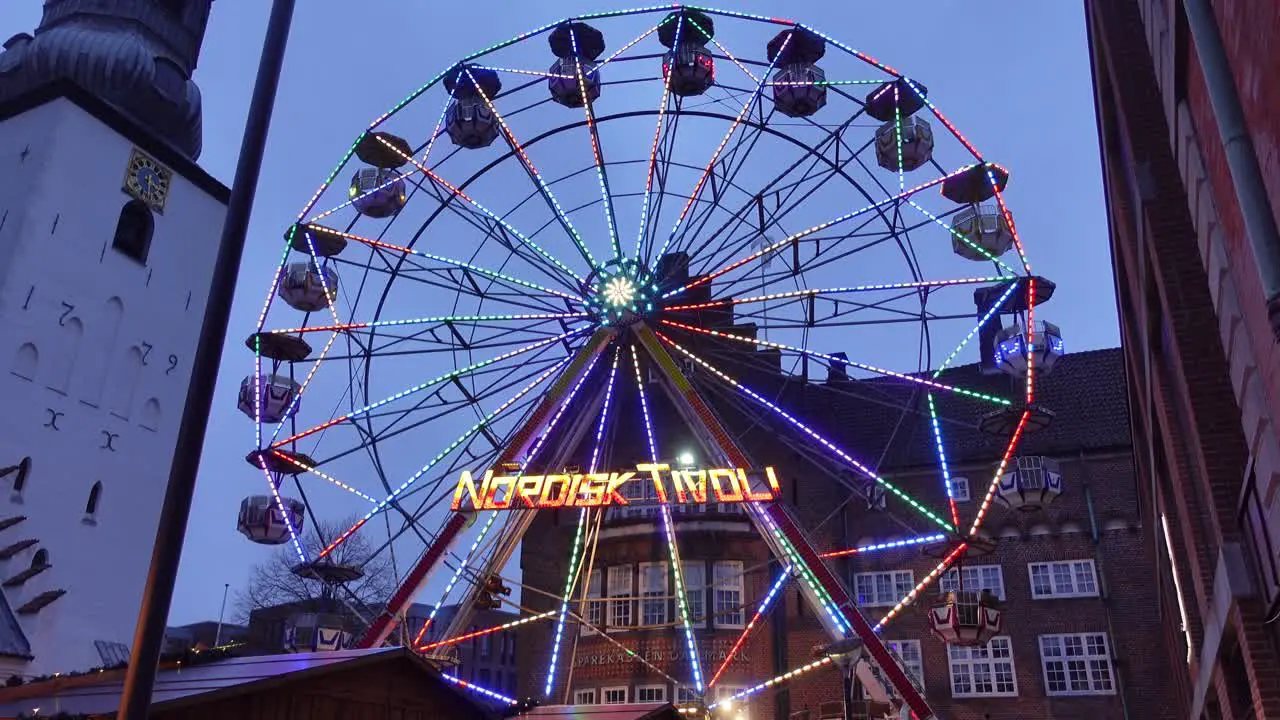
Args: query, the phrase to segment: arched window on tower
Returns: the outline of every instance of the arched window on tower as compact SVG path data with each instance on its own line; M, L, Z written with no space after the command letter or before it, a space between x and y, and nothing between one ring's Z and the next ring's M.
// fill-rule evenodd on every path
M120 212L112 244L112 248L141 264L146 264L154 230L154 217L150 208L141 200L133 199L125 203Z
M94 483L89 494L85 510L86 516L92 517L96 516L102 491L102 483L99 481Z
M44 568L50 566L49 557L49 553L47 549L40 549L34 554L31 565L32 569Z

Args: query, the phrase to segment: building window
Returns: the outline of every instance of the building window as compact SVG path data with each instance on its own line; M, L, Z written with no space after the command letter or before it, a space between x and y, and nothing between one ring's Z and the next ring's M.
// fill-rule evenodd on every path
M112 243L113 249L141 264L146 264L154 230L154 217L150 208L142 200L133 199L125 203L120 212Z
M92 485L86 505L85 514L88 517L93 517L96 515L102 491L102 484L99 480Z
M1040 635L1039 640L1044 677L1048 695L1108 695L1115 693L1111 663L1106 634L1101 633Z
M742 600L744 592L743 563L739 561L719 561L714 563L713 574L715 589L715 623L717 627L742 627L744 623L744 615L742 607Z
M966 477L959 476L955 477L951 477L952 498L957 502L967 502L971 500L969 479Z
M482 668L478 670L477 677L477 682L482 686L489 690L491 679L490 669Z
M638 686L636 689L636 702L641 703L661 703L666 702L666 685L654 685L652 686Z
M631 565L608 567L607 589L609 598L626 598L609 601L609 623L610 629L626 628L633 624L633 578Z
M917 640L883 640L884 644L896 653L901 660L904 667L919 687L924 688L924 682L921 641ZM864 685L862 689L863 699L870 699L870 693Z
M705 627L707 622L705 601L707 584L706 577L706 565L701 561L682 563L681 569L687 604L692 622L699 627Z
M1073 560L1036 563L1030 563L1029 567L1032 595L1035 599L1086 597L1095 597L1099 595L1094 560Z
M948 646L952 693L953 697L999 696L1012 697L1017 695L1014 661L1010 638L1006 636L997 636L984 646L974 647Z
M745 689L738 686L718 685L715 688L715 702L725 702ZM733 716L734 720L748 720L747 706L746 705L747 699L743 698L741 703L737 702L733 704L734 709Z
M603 704L623 704L627 703L627 687L615 687L613 688L605 688L602 690Z
M640 589L642 597L641 612L641 624L645 626L664 625L667 621L668 595L668 568L665 562L657 563L639 563Z
M975 591L986 590L997 596L999 600L1005 600L1005 591L1003 583L1002 569L1000 565L975 565L971 566L961 566L960 571L964 574L958 578L954 567L940 577L941 592L952 592L960 589L959 579L963 579L963 586L965 590Z
M479 653L480 659L485 660L490 659L492 652L492 642L493 636L490 634L480 636L479 641L480 646Z
M854 582L858 605L864 607L877 607L894 606L912 590L915 584L913 571L909 570L855 573Z
M597 703L596 693L595 689L585 689L583 690L575 690L573 696L573 702L577 705L588 705Z
M684 686L676 686L676 705L695 705L698 701L698 697L693 687Z
M581 629L582 634L594 634L596 628L600 628L604 621L604 601L591 599L603 597L602 586L602 570L596 569L590 572L588 582L587 599L584 615L586 622Z

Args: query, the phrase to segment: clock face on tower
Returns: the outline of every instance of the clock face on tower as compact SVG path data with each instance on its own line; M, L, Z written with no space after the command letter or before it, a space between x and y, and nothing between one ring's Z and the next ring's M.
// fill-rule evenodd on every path
M163 214L172 175L172 171L162 165L135 147L130 156L124 179L123 190L130 195L145 203L157 213Z

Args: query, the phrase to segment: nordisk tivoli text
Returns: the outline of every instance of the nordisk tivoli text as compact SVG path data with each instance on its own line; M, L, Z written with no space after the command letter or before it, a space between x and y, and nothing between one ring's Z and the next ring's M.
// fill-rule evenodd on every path
M596 507L620 505L643 505L768 502L781 496L780 486L773 467L765 467L761 473L741 468L725 468L690 470L674 470L666 463L640 463L635 471L596 473L569 473L545 475L495 475L492 470L486 471L478 486L471 471L463 471L453 497L451 509L497 510L527 508ZM634 493L637 497L628 498L618 491L628 483L652 483L653 493Z

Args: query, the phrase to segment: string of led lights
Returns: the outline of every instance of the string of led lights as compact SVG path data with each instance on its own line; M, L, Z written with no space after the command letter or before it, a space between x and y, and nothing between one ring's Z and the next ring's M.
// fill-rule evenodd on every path
M542 698L572 691L579 644L605 649L703 697L727 679L746 688L703 708L718 709L832 664L826 657L761 682L735 661L792 579L835 639L859 637L892 677L872 693L899 692L920 718L930 712L897 656L875 636L984 540L978 538L1026 432L1037 427L1036 380L1062 351L1056 328L1036 325L1036 305L1053 294L1052 283L1034 276L1004 194L1008 171L983 158L929 99L924 86L868 55L796 21L747 12L658 4L575 16L484 47L437 74L367 126L291 225L253 335L254 375L241 386L240 408L255 421L255 449L248 457L268 481L267 520L242 521L241 532L264 544L289 544L303 566L333 567L335 584L349 571L332 554L382 512L400 512L405 521L374 554L407 550L416 558L383 613L398 618L423 587L439 593L412 644L425 653L505 631L545 632ZM807 528L786 509L786 493L752 489L752 458L728 449L741 479L739 507L784 568L780 576L752 582L764 597L737 606L750 618L716 662L700 654L691 595L716 585L688 588L685 514L658 484L654 511L610 514L609 505L650 503L609 483L633 481L602 463L630 455L660 462L654 401L665 391L677 406L705 391L719 394L676 414L711 457L764 431L806 448L800 463L830 468L836 488L889 495L891 515L908 506L908 535L833 549L821 526ZM619 626L644 625L644 611L613 617L615 597L612 554L634 535L612 529L624 522L651 523L654 542L664 542L673 591L660 628L680 635L687 682L613 637ZM913 496L887 451L897 434L845 432L808 403L810 359L828 367L831 403L872 402L910 423L943 482ZM872 627L826 562L920 548L941 559ZM547 597L517 618L481 629L466 625L470 607L490 579L501 579L518 541L535 539L566 554L550 582L530 563L520 585ZM975 424L966 415L976 405L1009 440L972 517L960 511L952 456ZM321 522L311 493L286 499L280 482L291 474L364 504L354 525L326 542L313 563L304 548L304 517ZM995 333L1021 342L1012 396L953 368L980 337L984 361ZM875 334L893 322L920 325L921 359L904 369ZM927 253L940 235L962 259L992 262L993 271L973 274L934 263ZM978 322L939 363L932 349L952 347L950 321L974 316L937 307L976 302ZM975 160L949 172L931 155L933 144L955 139ZM743 52L736 27L759 22L779 33L767 47ZM587 23L633 19L623 44L604 57L603 33ZM536 512L569 507L595 492L600 505L581 501L575 523L534 523ZM477 685L458 671L445 680L505 704L518 704L508 694ZM451 598L462 602L444 635L425 636ZM547 72L526 51L542 35L557 58ZM864 358L811 349L852 335ZM848 142L862 116L880 122L874 143ZM859 388L906 388L875 401L860 400ZM795 145L810 162L787 164L775 148ZM634 202L635 252L627 258L623 246ZM616 146L618 137L643 137L653 127L649 147ZM715 77L727 61L752 83ZM819 110L849 119L843 126L808 119ZM610 415L635 405L639 422L617 423ZM713 471L677 468L670 477L684 502L681 474ZM626 351L635 383L616 381ZM360 643L388 637L378 619ZM676 156L704 146L711 152L688 163ZM474 508L459 507L464 472ZM309 399L341 400L327 415ZM802 368L794 386L782 358ZM349 188L336 183L348 168L357 168ZM582 631L564 648L571 621ZM318 460L298 447L326 448ZM946 129L932 135L926 114ZM1001 260L1011 246L1020 262Z

